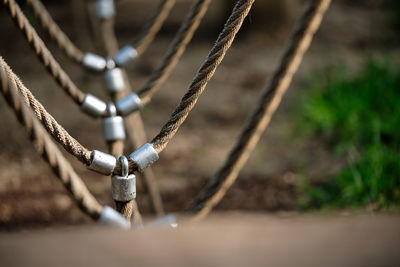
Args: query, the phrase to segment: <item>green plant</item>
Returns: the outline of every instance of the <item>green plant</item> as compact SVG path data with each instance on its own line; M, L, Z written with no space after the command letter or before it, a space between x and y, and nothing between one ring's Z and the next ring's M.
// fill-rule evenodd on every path
M308 208L330 206L361 206L371 204L381 208L400 203L400 73L391 63L385 62L368 61L360 73L354 77L350 77L341 70L329 69L311 81L311 93L307 94L300 109L302 129L310 135L323 137L340 156L346 155L348 165L329 182L322 185L311 185L304 181L300 184L300 189L304 192L304 196L300 201L301 206Z

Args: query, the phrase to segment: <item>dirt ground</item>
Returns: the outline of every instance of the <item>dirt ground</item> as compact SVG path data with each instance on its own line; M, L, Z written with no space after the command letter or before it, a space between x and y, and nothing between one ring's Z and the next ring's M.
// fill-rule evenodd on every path
M386 15L382 10L366 6L348 5L340 1L334 1L288 93L257 148L241 173L237 182L218 206L217 210L240 210L265 212L298 210L296 183L303 174L314 180L326 179L344 164L344 160L335 158L324 143L314 140L297 139L291 113L297 104L298 96L307 90L306 81L310 74L334 63L346 63L351 71L359 68L362 62L369 57L391 57L395 62L400 62L399 42L393 30L385 22ZM247 21L245 29L249 34L241 34L229 52L191 114L153 168L160 186L166 212L178 212L185 208L222 163L235 140L262 87L273 72L288 36L290 27L283 28L278 31L265 27L268 31L262 31L259 26L253 31L251 21ZM0 99L0 112L2 120L0 131L0 230L16 229L54 225L70 225L86 223L90 220L80 212L46 165L38 156L27 137L4 101ZM4 58L54 117L78 140L88 148L106 150L100 127L100 121L92 120L80 112L44 70L4 10L1 10L0 21L1 28L0 55ZM210 30L209 24L205 24L187 50L170 78L142 113L149 140L157 133L182 96L215 40L218 32ZM157 66L171 39L175 24L171 23L144 56L128 67L131 81L135 89L139 89ZM80 88L105 98L101 77L86 73L67 59L51 42L47 42L50 48ZM94 195L104 204L112 205L109 190L109 178L93 174L73 158L67 155ZM61 4L51 3L50 10L70 34L76 33L76 27L67 21ZM127 31L127 26L121 22L116 29L122 46L132 40L132 32ZM146 215L150 214L149 200L139 186L138 201L140 210ZM301 9L297 8L293 12L295 18ZM181 4L180 8L185 11L188 5ZM126 153L132 151L128 147Z

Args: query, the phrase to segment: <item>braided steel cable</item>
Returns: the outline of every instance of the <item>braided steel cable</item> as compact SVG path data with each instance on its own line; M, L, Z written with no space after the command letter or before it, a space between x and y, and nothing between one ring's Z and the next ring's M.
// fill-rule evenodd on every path
M169 16L170 12L176 1L174 0L162 0L158 6L156 10L145 25L144 28L139 36L137 41L134 46L138 54L139 55L143 54L147 49L151 42L152 42L164 23L168 16Z
M30 106L37 118L42 123L45 128L54 138L58 142L71 154L83 163L89 165L91 161L91 152L82 145L67 132L47 111L42 105L34 96L31 91L27 89L18 77L13 73L13 78L15 81L16 85L27 105Z
M75 172L70 164L65 158L35 117L35 116L27 105L25 97L22 97L20 89L22 83L0 56L0 90L5 99L16 115L19 121L26 129L32 142L39 153L47 162L68 191L71 193L81 210L95 220L97 220L102 212L103 208L89 191L79 176Z
M38 57L48 71L57 82L64 90L74 101L76 103L80 105L83 101L86 94L79 90L52 55L36 32L27 19L21 10L18 4L13 0L2 0L3 4L8 7L7 9L9 13L20 30L24 35L27 41L35 52Z
M198 99L205 88L208 82L212 77L231 45L245 18L250 10L254 0L238 0L231 14L217 40L215 44L209 53L205 61L200 68L185 94L182 98L180 102L171 115L170 118L162 128L160 132L151 142L155 150L159 153L164 149L175 134L190 112L195 105Z
M324 15L330 4L331 0L312 0L312 1L296 25L279 65L271 79L267 85L262 91L258 104L252 112L235 145L224 163L186 211L188 214L193 214L195 219L200 219L207 215L219 202L236 179L240 170L246 162L269 123L274 113L278 107L284 94L287 90L300 64L305 53L309 47L313 37L320 25Z
M44 30L47 31L51 38L56 41L58 47L64 51L69 58L73 59L76 63L81 63L84 55L84 52L79 49L68 37L60 28L50 15L48 11L45 7L40 0L27 0L27 4L31 6L34 12L35 16L39 19Z
M51 16L49 12L40 0L27 0L27 2L32 8L36 17L38 17L44 30L47 31L51 38L56 41L58 45L67 55L77 63L81 63L84 55L84 52L77 47L67 36L61 29ZM175 3L175 0L162 0L151 17L145 25L135 44L135 49L139 55L144 53L159 31L170 13Z
M211 0L197 0L191 7L189 12L181 26L170 45L160 65L148 80L143 88L138 91L138 94L143 104L148 103L153 95L168 78L184 52L188 44L191 40L195 31L196 31L209 6Z

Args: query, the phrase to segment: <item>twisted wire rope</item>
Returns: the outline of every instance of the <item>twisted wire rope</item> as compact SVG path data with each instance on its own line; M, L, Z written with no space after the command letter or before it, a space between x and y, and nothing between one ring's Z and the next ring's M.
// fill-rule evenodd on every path
M211 0L196 0L191 7L189 12L170 45L159 66L150 77L144 86L138 92L138 94L144 104L148 103L154 94L168 78L181 57L203 18L210 4Z
M66 93L79 105L83 102L85 95L73 82L52 55L36 32L27 19L21 10L18 4L13 0L3 0L2 3L6 6L9 13L18 27L21 32L23 33L25 38L35 52L38 57L47 70L57 82Z
M229 154L225 162L196 198L186 211L189 214L195 215L194 219L200 219L207 215L219 202L236 179L241 169L246 162L272 118L291 82L294 75L298 69L304 55L311 43L313 37L320 25L324 15L330 4L331 0L312 0L297 23L277 68L267 85L263 89L259 100L242 130L237 142Z
M39 154L42 156L65 187L72 195L74 199L82 211L89 215L93 219L97 220L102 212L103 208L89 191L83 182L81 178L77 175L68 161L53 142L48 134L27 105L25 97L22 97L20 88L22 84L18 77L11 70L1 56L0 58L0 88L3 96L16 115L19 121L25 128L28 133L31 140Z
M81 63L84 55L84 52L77 47L68 37L61 29L51 16L48 11L45 7L40 0L27 0L27 4L31 6L34 12L34 15L39 19L43 29L48 33L53 40L55 40L59 48L64 51L69 58L73 59L76 63Z
M171 115L170 118L162 128L160 132L151 142L155 150L159 153L164 149L175 134L195 105L198 99L217 68L222 61L227 51L230 47L246 16L250 10L254 0L238 0L230 16L225 24L223 29L209 53L205 61L200 68L185 94L182 98L180 102Z

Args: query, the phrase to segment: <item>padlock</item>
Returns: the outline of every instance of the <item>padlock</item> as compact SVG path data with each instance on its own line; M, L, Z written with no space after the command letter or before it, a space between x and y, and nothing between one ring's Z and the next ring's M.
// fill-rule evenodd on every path
M112 185L112 197L114 200L121 201L129 201L135 198L136 198L136 178L134 174L130 174L132 175L125 176L113 175L111 179Z
M113 68L111 69L107 69L104 74L106 84L106 88L107 88L109 92L114 93L124 90L125 86L124 78L123 77L122 70L119 68Z
M128 46L125 46L115 55L114 60L117 66L125 66L137 56L137 52L132 46L126 45Z
M134 174L128 175L129 168L128 159L124 156L120 156L119 160L121 163L121 175L113 175L111 179L112 187L111 185L112 191L112 199L119 201L129 201L136 198L136 178Z
M95 4L95 13L97 18L102 19L108 19L114 16L115 14L115 9L114 0L97 0Z
M108 115L109 117L103 119L103 124L104 138L108 141L112 141L121 140L125 139L125 132L123 118L120 116L116 116L116 110L115 105L111 102L110 101L107 105L107 109Z

